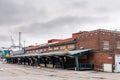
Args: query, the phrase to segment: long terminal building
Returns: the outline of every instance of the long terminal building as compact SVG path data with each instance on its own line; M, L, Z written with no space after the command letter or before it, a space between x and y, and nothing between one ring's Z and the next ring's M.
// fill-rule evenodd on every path
M98 30L88 31L82 31L75 33L73 33L71 38L63 39L54 39L48 40L48 43L32 46L25 47L25 54L23 55L19 55L8 57L6 58L8 63L13 63L29 65L36 65L46 67L59 68L68 69L83 70L87 70L91 69L104 71L111 72L120 72L120 33L119 31L100 29L96 29Z

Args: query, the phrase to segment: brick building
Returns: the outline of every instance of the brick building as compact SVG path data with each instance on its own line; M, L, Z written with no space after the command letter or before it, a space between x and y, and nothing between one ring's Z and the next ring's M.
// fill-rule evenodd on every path
M79 68L79 66L83 68L84 69L88 69L91 65L88 64L92 64L94 65L94 69L106 71L113 72L111 71L120 72L120 32L116 31L100 29L96 29L98 30L88 31L81 31L77 33L73 33L71 38L63 39L54 39L48 40L48 43L42 44L35 46L30 46L25 48L26 55L27 54L32 54L39 53L41 57L42 55L43 61L44 62L45 62L45 58L48 58L49 60L53 60L53 58L57 58L58 61L58 63L61 58L62 60L62 64L64 68L65 64L68 66L70 66L75 63L75 67ZM32 58L30 55L27 59L25 55L25 59L29 60L29 58L33 59ZM75 54L73 55L64 55L67 54L70 53ZM58 56L59 53L64 53L64 54ZM66 49L69 51L65 52L64 52L65 50ZM52 54L51 55L47 56L48 54ZM64 62L67 60L67 63ZM76 57L76 53L78 54ZM89 66L86 68L84 67ZM57 56L57 57L55 56L56 54ZM46 67L46 62L45 65ZM55 62L53 65L54 66ZM38 59L37 57L36 59ZM19 56L18 57L19 59Z
M115 56L120 54L120 32L108 30L98 29L99 30L90 31L86 31L81 34L78 34L76 38L77 39L76 48L77 49L81 48L79 47L89 48L94 50L93 54L89 54L88 57L88 61L89 63L93 63L95 67L95 69L98 69L103 70L104 63L105 64L112 64L112 70L115 70L116 66L117 68L117 63L114 62L116 62L115 60Z
M49 52L58 51L62 51L65 49L63 48L68 48L70 50L75 50L76 48L76 35L74 34L73 33L72 38L62 39L54 39L48 40L48 43L42 44L35 46L30 46L25 48L25 50L27 54L39 52L42 53Z
M93 51L93 54L88 54L87 56L87 60L82 61L85 62L83 61L94 64L94 68L97 69L98 69L102 70L103 68L103 64L113 64L112 67L114 71L115 67L115 55L120 54L120 32L110 30L98 29L99 30L87 31L83 31L76 33L72 34L72 38L64 39L65 40L57 39L53 39L49 40L47 44L45 44L38 46L30 47L26 48L26 53L39 52L43 53L46 52L56 51L63 50L65 47L69 49L70 50L77 50L81 48L90 49L94 50Z

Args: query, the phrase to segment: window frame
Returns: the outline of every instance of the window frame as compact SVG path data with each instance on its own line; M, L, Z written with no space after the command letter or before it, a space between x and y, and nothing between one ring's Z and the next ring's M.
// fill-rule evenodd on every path
M109 50L110 48L110 41L103 41L103 50Z

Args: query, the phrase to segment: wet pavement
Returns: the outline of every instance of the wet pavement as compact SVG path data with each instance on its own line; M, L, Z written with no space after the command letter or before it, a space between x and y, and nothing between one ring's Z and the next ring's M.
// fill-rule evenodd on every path
M25 65L9 64L7 64L0 62L0 80L120 80L120 73L108 73L104 72L92 71L76 71L70 70L54 69L47 68L33 67Z

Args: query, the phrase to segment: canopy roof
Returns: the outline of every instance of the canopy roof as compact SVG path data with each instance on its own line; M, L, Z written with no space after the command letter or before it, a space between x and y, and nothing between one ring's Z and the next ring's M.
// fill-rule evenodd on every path
M28 57L41 56L60 56L71 55L69 56L79 55L77 56L83 55L87 53L93 49L84 49L82 50L75 50L66 52L64 51L58 51L45 53L38 53L30 54L16 55L12 57Z
M69 55L82 55L92 50L93 49L81 49L83 50L78 50L68 51Z

